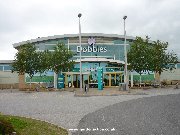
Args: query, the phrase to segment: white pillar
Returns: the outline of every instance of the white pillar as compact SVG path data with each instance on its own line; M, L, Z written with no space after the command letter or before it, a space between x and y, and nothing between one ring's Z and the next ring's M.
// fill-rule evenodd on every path
M57 89L57 75L54 71L54 88Z
M69 50L69 37L68 39L68 52Z
M80 53L80 89L82 92L82 68L81 55L82 48L81 45L81 28L80 17L83 15L80 13L78 14L79 20L79 39Z
M128 83L129 85L129 78L127 68L127 52L126 48L127 50L126 38L126 34L125 25L125 21L127 17L128 16L125 16L123 17L124 21L124 55L125 59L124 57L125 61L125 65L124 76L124 82L126 86L126 90L129 90Z
M131 72L131 87L133 87L133 72Z

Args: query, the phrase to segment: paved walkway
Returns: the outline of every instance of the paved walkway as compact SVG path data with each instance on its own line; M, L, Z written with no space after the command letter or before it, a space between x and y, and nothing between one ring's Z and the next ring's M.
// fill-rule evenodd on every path
M180 89L158 89L154 90L145 90L142 92L146 94L134 95L129 95L107 96L100 96L82 97L78 97L74 96L74 92L68 92L64 91L60 92L33 92L31 93L15 91L10 91L0 90L0 112L6 114L22 116L38 119L44 120L55 124L66 128L67 129L72 129L77 127L80 120L86 115L95 111L113 104L134 99L138 99L139 98L155 96L159 95L178 94L180 93Z
M99 110L89 114L82 118L77 128L76 132L73 132L73 135L180 135L180 98L180 94L175 94L176 95L153 96L155 97L136 99L138 100L132 100L121 103L119 103L100 109Z

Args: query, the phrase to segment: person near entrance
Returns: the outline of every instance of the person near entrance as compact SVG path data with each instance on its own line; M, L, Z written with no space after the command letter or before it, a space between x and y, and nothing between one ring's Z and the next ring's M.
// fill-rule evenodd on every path
M84 89L86 93L88 92L89 88L88 84L86 82L85 85Z

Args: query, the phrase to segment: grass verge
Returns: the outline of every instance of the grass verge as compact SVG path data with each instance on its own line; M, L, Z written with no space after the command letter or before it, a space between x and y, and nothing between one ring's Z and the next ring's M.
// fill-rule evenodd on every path
M6 121L11 124L15 131L16 131L17 135L68 135L68 134L67 130L64 129L49 123L38 120L36 120L28 118L21 117L15 116L4 115L0 114L0 122L2 121ZM0 131L0 135L1 133L3 131ZM0 126L2 126L1 124Z

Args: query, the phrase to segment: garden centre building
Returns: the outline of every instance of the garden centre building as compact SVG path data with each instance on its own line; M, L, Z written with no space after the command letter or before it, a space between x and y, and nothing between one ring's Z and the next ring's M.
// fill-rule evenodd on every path
M83 84L88 83L92 88L97 86L98 75L97 70L100 66L103 70L103 79L104 87L115 87L124 82L124 36L122 35L113 34L91 33L81 33L81 43L82 51L81 55L82 69L82 79ZM44 37L38 37L37 39L33 39L13 44L14 48L18 49L18 47L27 43L28 42L33 43L38 51L42 51L47 50L53 51L57 44L58 43L64 43L66 47L70 50L75 54L72 58L75 62L74 68L70 71L66 72L63 72L64 77L63 78L63 82L65 87L71 87L80 88L80 53L79 38L79 34L65 34L63 35L59 35ZM171 85L173 81L180 81L180 62L176 66L177 69L172 72L166 71L161 74L161 81L167 80ZM54 71L49 71L42 75L44 76L40 78L38 74L33 77L32 82L41 82L48 83L54 81ZM154 80L154 73L150 74L142 74L142 82L147 83ZM129 80L135 83L139 81L139 75L134 72L129 74ZM26 76L19 76L19 84L25 84L29 82L29 78L26 74ZM127 36L127 48L129 48L135 37ZM5 67L1 69L6 69Z
M124 35L111 34L91 33L81 33L81 42L82 52L81 56L82 66L82 78L83 82L90 84L93 88L97 82L97 67L103 67L103 75L104 87L112 87L117 86L124 81ZM69 86L74 86L75 88L80 87L80 60L79 34L67 34L63 35L59 35L39 38L21 42L13 44L14 48L18 49L18 47L27 43L28 42L33 43L36 47L36 49L40 51L45 50L53 50L57 43L64 43L66 47L70 50L75 54L72 59L76 62L75 63L73 70L68 72L63 72L64 76L64 81L65 87ZM48 71L43 77L40 81L43 82L48 82L53 81L53 71ZM149 81L154 79L154 74L149 75L145 75L141 78L145 81ZM127 49L136 37L127 36ZM33 77L33 82L39 82L38 76ZM139 79L134 74L134 81ZM27 83L29 81L27 75L25 79Z

